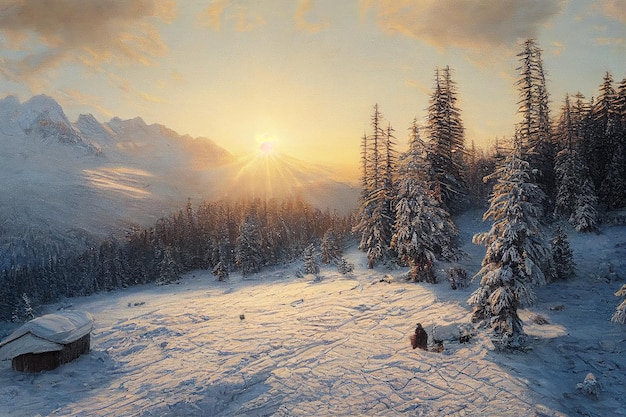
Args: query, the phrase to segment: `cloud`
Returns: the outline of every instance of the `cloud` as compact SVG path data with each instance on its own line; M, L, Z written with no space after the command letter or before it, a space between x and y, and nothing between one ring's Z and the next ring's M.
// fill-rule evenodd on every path
M229 4L231 0L214 0L207 8L203 10L199 17L200 21L206 26L211 28L217 31L221 31L221 25L222 17L226 8Z
M594 42L598 45L603 46L608 46L613 45L618 46L622 46L626 44L626 39L622 38L599 37L598 37L594 38Z
M161 103L165 103L168 102L164 99L160 97L152 95L147 93L141 92L139 92L139 96L144 100L148 102L160 104Z
M80 108L91 107L109 118L114 116L113 112L101 104L100 97L85 94L75 89L67 89L61 91L57 99L62 106L63 107L75 106Z
M253 30L266 23L265 19L254 8L259 5L258 2L251 0L214 0L199 14L199 21L204 25L216 31L220 31L225 20L234 21L236 30L240 32L245 32Z
M626 23L626 2L623 0L602 0L596 5L602 12L605 16L612 19L617 20L623 23Z
M5 59L0 72L13 81L27 81L66 62L73 62L89 66L95 66L104 62L113 62L119 65L137 64L152 65L157 57L163 56L168 51L154 23L158 21L169 23L175 16L175 3L170 0L102 0L98 1L82 0L4 0L0 6L0 39L4 38L5 42L0 44L0 48L9 59Z
M565 49L565 45L559 42L555 41L554 40L551 44L552 48L552 54L556 56L562 55L561 54L564 49Z
M177 82L178 83L185 84L188 82L186 78L183 74L178 71L172 71L171 76L171 78Z
M539 29L547 25L554 16L562 12L566 4L565 0L529 0L525 1L513 0L483 1L449 0L380 0L375 2L371 0L361 0L361 14L366 15L373 10L377 25L385 32L391 34L400 34L421 40L433 46L444 49L450 47L477 49L508 47L515 45L520 39L535 38Z
M412 88L416 89L421 93L426 96L430 96L431 92L431 91L430 87L425 86L424 84L419 81L414 79L411 79L406 81L406 85Z
M304 31L312 33L316 33L328 26L328 23L310 23L307 19L307 15L313 7L313 0L299 0L297 9L294 17L296 24L297 28Z

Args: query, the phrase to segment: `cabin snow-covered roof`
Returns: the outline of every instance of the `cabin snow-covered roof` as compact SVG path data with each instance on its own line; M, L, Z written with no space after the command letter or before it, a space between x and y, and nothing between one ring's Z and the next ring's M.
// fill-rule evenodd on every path
M63 350L63 346L75 341L89 333L93 328L94 318L89 312L71 310L42 316L26 323L15 331L0 343L0 360L7 360L26 353L40 353Z

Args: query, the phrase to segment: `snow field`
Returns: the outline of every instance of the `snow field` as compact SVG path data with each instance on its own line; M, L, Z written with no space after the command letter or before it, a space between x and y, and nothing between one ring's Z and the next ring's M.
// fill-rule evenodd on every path
M523 383L499 370L481 344L462 345L446 342L446 351L442 354L411 349L408 337L419 320L430 330L433 323L440 325L465 321L467 309L451 302L437 302L433 293L425 286L401 282L379 282L380 273L360 271L358 277L346 278L328 271L321 283L307 277L297 279L287 270L276 270L274 277L265 275L262 282L244 281L234 275L230 282L217 283L211 275L198 273L177 285L145 288L75 300L74 307L91 311L96 317L91 353L57 370L34 375L13 373L8 362L2 363L0 378L4 383L0 393L2 415L70 415L74 416L123 415L190 415L205 416L224 415L502 415L512 408L526 414L534 402Z
M623 283L605 277L610 268L623 278L626 227L613 227L596 236L569 233L579 271L576 278L538 288L538 305L519 311L532 348L526 353L497 353L484 331L464 345L453 340L459 324L467 323L471 311L465 302L474 285L454 292L444 280L435 285L409 283L400 278L406 270L366 269L365 256L352 247L345 257L356 266L353 276L341 276L331 267L322 267L319 280L310 274L297 278L298 263L270 268L244 279L235 273L224 283L202 270L186 276L180 283L164 286L149 285L69 300L49 307L51 313L64 306L89 311L96 319L91 353L48 373L24 374L14 372L8 361L0 362L0 415L5 416L349 416L359 415L378 416L626 416L623 394L626 381L626 338L623 327L609 321L618 300L613 294ZM420 321L432 338L444 339L444 353L411 350L408 337ZM590 371L602 386L598 398L591 398L576 389ZM471 259L461 262L470 275L478 269L480 247L465 245ZM461 219L463 240L484 225L470 220L471 214ZM2 338L13 329L0 325ZM437 264L441 277L447 265Z

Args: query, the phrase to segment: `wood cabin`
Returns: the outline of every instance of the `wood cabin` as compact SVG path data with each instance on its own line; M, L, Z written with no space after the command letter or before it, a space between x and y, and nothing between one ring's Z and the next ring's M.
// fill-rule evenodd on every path
M12 368L17 371L34 373L46 370L51 370L71 361L90 350L90 333L93 328L94 322L93 316L89 313L81 311L63 311L58 313L45 315L30 321L19 328L0 343L0 360L12 360Z

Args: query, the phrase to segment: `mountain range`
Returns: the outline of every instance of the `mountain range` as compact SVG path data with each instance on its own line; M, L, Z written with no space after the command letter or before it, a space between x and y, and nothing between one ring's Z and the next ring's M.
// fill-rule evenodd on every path
M327 170L317 168L285 155L255 154L237 157L208 138L182 135L160 124L147 124L139 117L127 120L115 117L101 124L92 114L81 114L75 122L70 122L60 105L50 96L38 95L22 103L13 95L0 100L0 173L3 183L0 195L0 261L8 255L28 258L31 252L50 246L80 247L95 239L122 232L137 225L146 226L184 206L188 198L195 202L222 198L251 196L280 198L297 193L313 205L346 213L355 207L357 192L356 188L328 177Z

